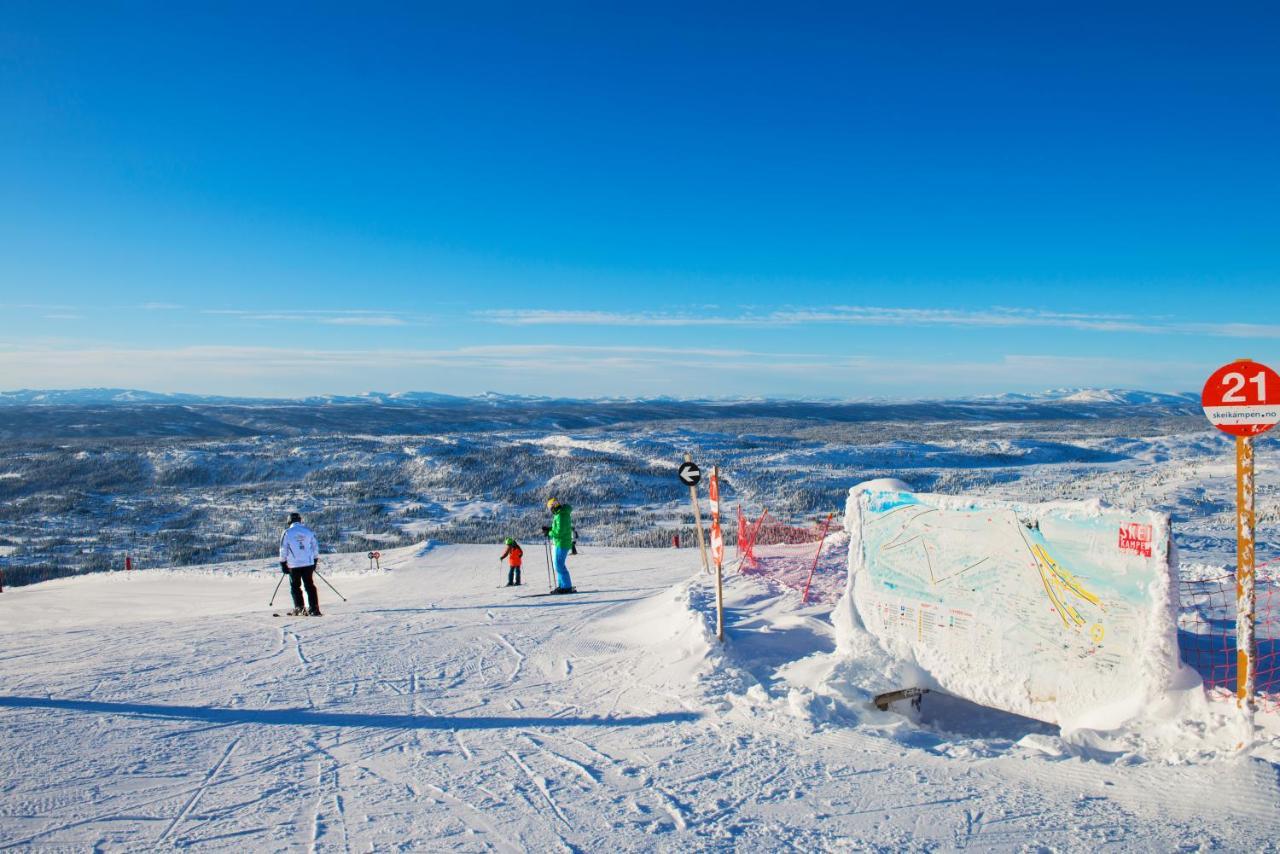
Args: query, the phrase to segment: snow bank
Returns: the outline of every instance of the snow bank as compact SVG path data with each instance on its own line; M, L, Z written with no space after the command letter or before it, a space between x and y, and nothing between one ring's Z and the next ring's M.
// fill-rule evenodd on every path
M1198 678L1180 663L1176 635L1177 593L1169 543L1168 516L1152 512L1119 512L1094 501L1027 504L909 492L901 483L870 482L850 491L845 525L851 537L848 586L833 615L841 655L862 660L850 674L872 692L916 685L934 688L987 706L1061 725L1065 731L1111 731L1157 706L1176 717L1171 707L1188 703L1185 692L1198 685Z
M601 620L599 634L601 638L644 648L653 653L661 652L661 659L670 670L671 681L685 681L706 670L705 663L715 643L714 635L701 615L706 606L698 586L704 581L698 575L669 588L661 594L643 599L636 604L623 607L612 617Z

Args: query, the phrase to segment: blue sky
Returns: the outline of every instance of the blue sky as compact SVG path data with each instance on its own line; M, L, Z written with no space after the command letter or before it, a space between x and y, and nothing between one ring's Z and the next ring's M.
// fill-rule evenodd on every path
M16 3L0 19L0 388L120 386L169 391L270 395L412 390L592 395L940 396L1083 386L1194 390L1217 365L1241 356L1280 363L1280 59L1280 13L1264 4L911 4L642 4L625 11L594 4L85 4Z

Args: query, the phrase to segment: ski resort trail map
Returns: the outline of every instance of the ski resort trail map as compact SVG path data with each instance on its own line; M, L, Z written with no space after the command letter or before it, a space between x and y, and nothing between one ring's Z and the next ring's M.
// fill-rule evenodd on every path
M273 619L265 605L276 578L258 564L96 575L13 589L0 594L0 850L554 851L746 851L879 849L1096 850L1102 848L1275 850L1280 823L1275 765L1248 756L1191 763L1063 754L1054 727L929 695L917 720L871 708L868 698L850 695L845 711L818 690L835 646L828 604L800 607L797 594L737 575L727 580L728 641L722 652L712 643L707 624L713 593L693 551L589 549L572 564L582 595L525 600L492 588L497 571L488 545L387 552L383 572L360 572L363 555L326 557L320 569L350 601L321 598L326 617Z
M932 497L887 491L873 495L863 513L862 549L867 573L859 592L864 614L878 634L910 645L916 658L947 687L954 674L956 689L976 657L991 658L993 672L1010 676L1008 685L988 685L987 702L1010 711L1058 723L1123 703L1145 687L1148 669L1162 645L1171 670L1177 668L1166 535L1151 543L1151 531L1167 532L1167 520L1149 513L1043 511L1043 515L1024 518L1007 506L938 507ZM1123 538L1130 529L1145 534L1131 545Z

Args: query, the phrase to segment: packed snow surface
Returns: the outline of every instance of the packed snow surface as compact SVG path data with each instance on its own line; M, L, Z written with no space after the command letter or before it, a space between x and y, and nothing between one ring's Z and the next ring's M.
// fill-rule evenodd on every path
M1223 739L1230 717L1168 718L1163 731L1124 742L1068 737L1049 725L930 693L916 712L906 702L880 713L869 702L872 693L895 688L881 653L836 642L830 601L801 606L797 592L759 577L729 575L727 640L721 648L712 635L714 587L693 550L588 549L571 563L579 595L531 597L545 588L543 559L537 544L526 549L525 588L505 589L497 546L421 546L384 552L380 572L361 555L324 556L320 569L348 601L320 583L324 618L273 617L267 603L279 577L266 561L187 570L99 574L32 585L0 593L0 847L24 850L143 850L195 846L203 850L744 851L881 849L1094 850L1107 846L1146 850L1276 850L1280 835L1279 740L1267 733L1241 751ZM290 607L282 589L275 611Z

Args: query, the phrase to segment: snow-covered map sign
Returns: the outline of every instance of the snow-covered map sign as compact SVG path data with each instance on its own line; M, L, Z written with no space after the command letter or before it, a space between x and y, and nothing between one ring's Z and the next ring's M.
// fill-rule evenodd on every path
M919 666L934 688L983 704L1066 726L1110 727L1136 714L1145 703L1166 689L1179 669L1167 516L1153 512L1125 513L1090 501L1021 505L985 499L854 488L850 497L846 524L852 536L850 558L854 603L863 624L894 656Z

